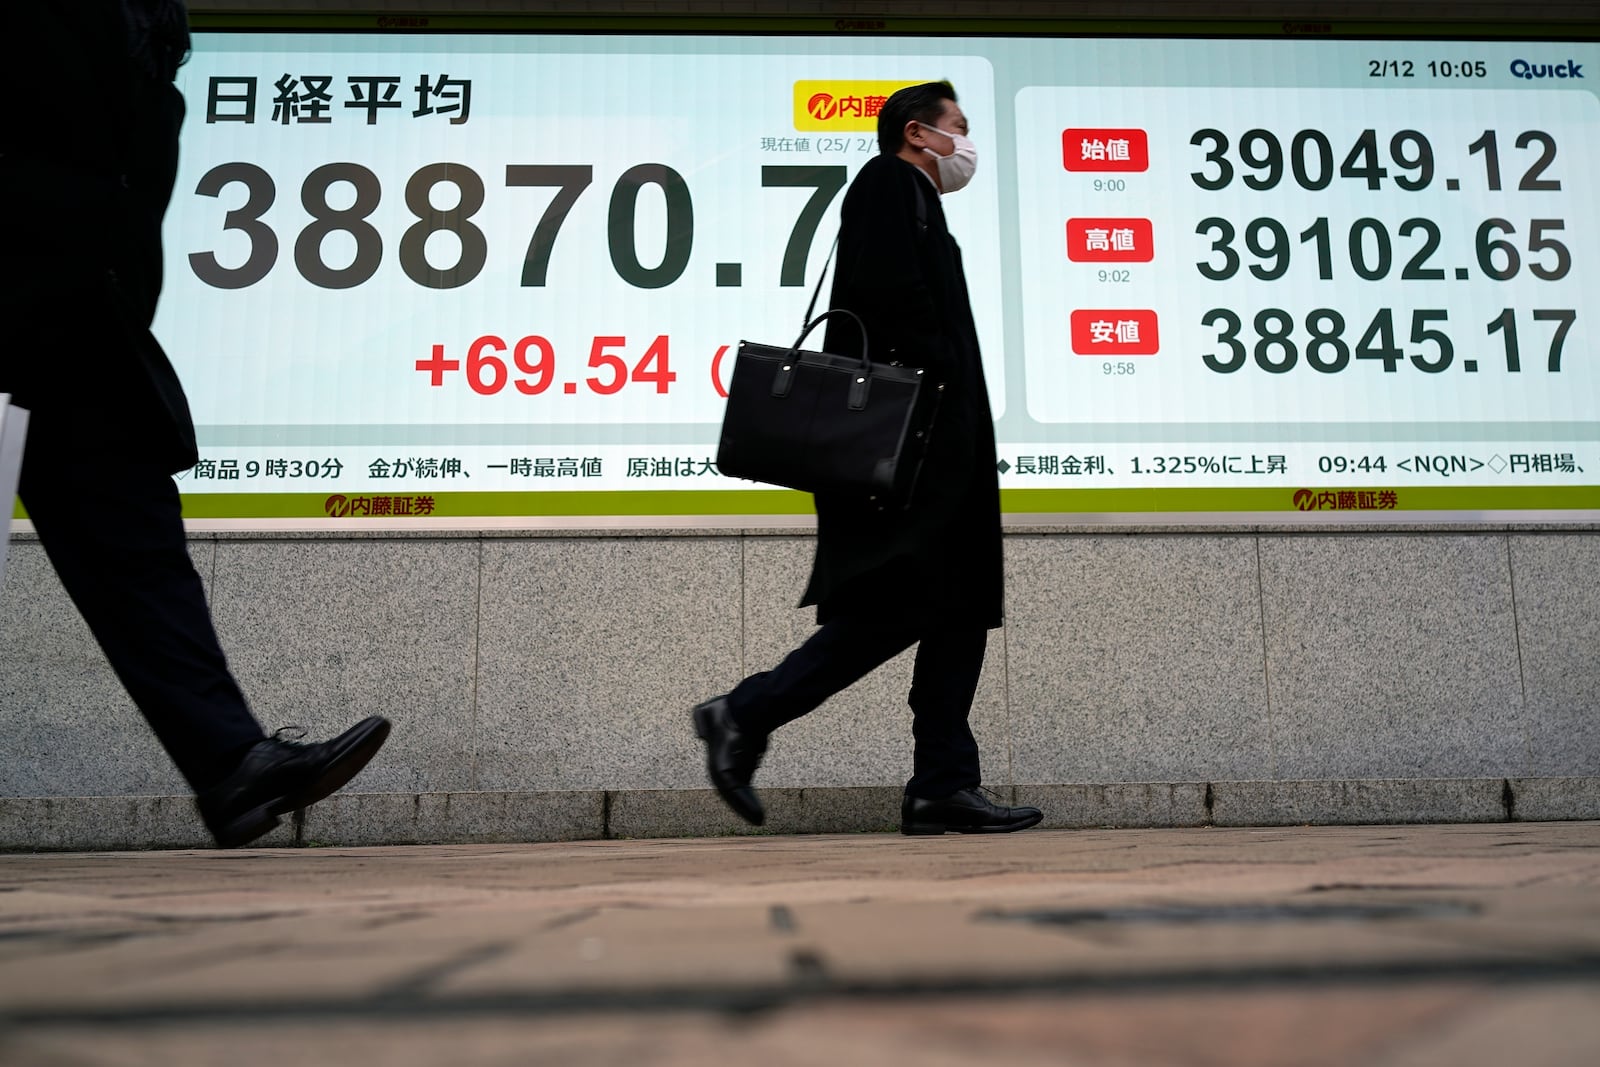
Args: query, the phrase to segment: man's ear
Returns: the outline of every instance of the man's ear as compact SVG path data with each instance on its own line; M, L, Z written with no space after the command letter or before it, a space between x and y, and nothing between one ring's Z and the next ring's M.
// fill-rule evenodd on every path
M917 148L925 148L925 136L922 131L922 124L915 120L909 120L903 130L903 142ZM915 133L915 140L912 139Z

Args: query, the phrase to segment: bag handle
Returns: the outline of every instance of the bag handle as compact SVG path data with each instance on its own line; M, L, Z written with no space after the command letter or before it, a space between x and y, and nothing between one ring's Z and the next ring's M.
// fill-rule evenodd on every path
M863 372L870 370L870 361L868 355L868 337L864 322L854 313L844 308L835 308L824 312L805 324L801 333L789 350L791 355L798 352L805 339L817 325L832 317L839 316L847 317L856 324L861 336L862 352L861 359Z
M797 354L806 338L818 324L831 317L844 316L855 322L861 337L861 369L850 391L849 408L859 410L865 406L867 386L871 370L868 335L863 321L850 310L839 308L831 309L812 318L827 273L839 244L837 233L808 305L800 334L786 355L786 361L775 375L771 390L773 397L787 397L792 385Z
M833 309L816 318L812 317L824 282L840 242L840 234L836 233L835 239L832 244L804 316L801 333L791 348L791 353L796 352L816 324L837 313L846 315L856 322L862 336L862 364L864 373L870 370L867 334L864 324L857 316L845 309ZM920 234L927 231L927 213L923 195L920 191L914 198L916 219Z
M836 233L835 240L832 244L809 303L803 320L802 331L808 330L816 304L820 296L820 292L835 253L839 243L839 234ZM798 348L799 342L794 346ZM801 336L804 337L804 331Z
M806 323L800 335L785 355L783 362L774 376L770 394L775 397L786 397L790 391L801 345L812 330L826 319L836 316L844 316L856 323L862 337L862 363L850 392L849 406L853 411L865 407L867 385L870 379L871 365L868 356L868 341L865 326L859 317L847 309L837 308L827 311Z
M820 295L822 286L839 244L839 236L837 233L807 308L800 335L791 347L791 352L796 352L814 327L820 322L832 315L839 313L849 316L858 326L862 339L862 362L863 372L871 370L867 352L868 346L867 334L864 324L857 316L845 309L833 309L813 318L813 313ZM919 222L922 217L922 206L919 198L918 203Z

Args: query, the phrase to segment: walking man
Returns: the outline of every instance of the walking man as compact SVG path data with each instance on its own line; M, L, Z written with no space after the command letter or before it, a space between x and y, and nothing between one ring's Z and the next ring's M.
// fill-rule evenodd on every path
M32 413L18 492L56 571L127 691L197 795L200 816L220 847L242 846L273 829L282 814L321 800L344 785L375 755L391 729L386 718L371 716L329 742L309 745L266 735L249 710L218 643L200 581L187 553L179 496L171 475L197 462L194 428L182 387L150 330L162 284L161 224L175 181L183 99L171 82L190 45L182 0L18 0L5 10L8 74L35 90L26 107L10 108L0 124L0 235L14 267L0 289L0 390Z
M851 310L864 322L874 358L925 368L942 393L926 459L909 509L884 510L867 500L817 495L817 554L802 606L816 605L819 629L772 670L748 677L727 694L697 706L691 713L698 736L706 742L709 777L725 802L747 822L760 825L765 812L751 784L772 731L804 714L915 643L917 650L909 703L913 712L914 770L904 790L901 829L907 835L1012 831L1034 826L1043 816L1037 808L997 806L982 793L979 754L968 720L985 654L988 630L1002 625L1003 579L998 483L992 419L959 248L948 230L940 196L956 193L972 179L978 158L952 86L939 81L902 89L888 98L877 119L880 154L863 165L844 199L831 307ZM860 339L853 323L829 320L826 351L860 357Z

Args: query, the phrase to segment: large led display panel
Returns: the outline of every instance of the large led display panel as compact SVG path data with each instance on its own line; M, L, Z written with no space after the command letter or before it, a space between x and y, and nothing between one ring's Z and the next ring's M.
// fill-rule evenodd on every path
M944 204L964 257L993 402L1005 510L1024 515L1355 520L1450 517L1592 519L1600 514L1600 331L1592 306L1600 258L1600 46L1590 43L1285 40L254 33L200 32L179 81L188 102L177 191L166 223L167 281L156 330L190 389L203 460L179 479L191 517L245 520L473 521L791 515L807 511L808 497L721 477L713 463L727 379L739 340L792 341L834 239L843 189L873 153L878 107L899 86L941 78L955 85L981 155L977 178Z

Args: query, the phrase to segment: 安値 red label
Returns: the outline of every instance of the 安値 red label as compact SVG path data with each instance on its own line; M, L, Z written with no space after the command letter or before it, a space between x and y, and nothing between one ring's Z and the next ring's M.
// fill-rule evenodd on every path
M1071 312L1071 342L1073 352L1079 355L1113 357L1157 354L1159 347L1157 313L1147 309L1084 309Z

